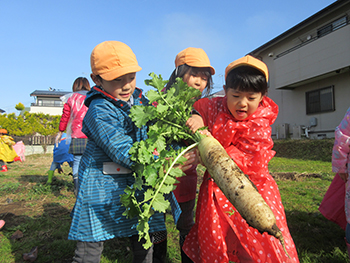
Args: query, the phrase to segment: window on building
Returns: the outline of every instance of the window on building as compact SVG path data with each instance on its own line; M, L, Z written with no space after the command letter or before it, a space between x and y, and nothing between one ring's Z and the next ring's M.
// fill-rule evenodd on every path
M311 114L325 112L333 111L335 110L334 101L334 86L329 86L331 87L328 87L312 91L306 92L306 108L307 114Z
M53 106L58 107L62 106L62 101L56 101L55 99L54 104L55 105Z
M43 100L42 99L38 99L38 106L42 106L43 104Z
M326 25L318 30L317 32L317 36L320 37L324 36L331 32L336 30L346 25L347 23L347 16L344 16L336 20L331 23Z

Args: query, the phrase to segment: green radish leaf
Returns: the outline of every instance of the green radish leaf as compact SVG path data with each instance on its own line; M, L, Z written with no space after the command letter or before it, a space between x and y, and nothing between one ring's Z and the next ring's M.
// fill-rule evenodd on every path
M130 117L133 119L135 119L135 122L134 122L137 127L140 128L144 125L146 125L150 120L154 119L156 110L154 107L147 107L136 105L132 107L130 111Z
M171 169L170 171L170 175L172 175L174 177L181 177L182 175L182 170L180 169ZM173 183L175 183L174 181Z
M159 93L159 92L152 90L150 90L149 92L148 90L147 97L149 99L150 103L151 103L160 99L161 97Z
M152 186L153 184L154 186L158 177L157 174L157 169L153 168L155 167L150 166L146 166L145 170L143 174L146 180L147 184Z
M174 183L175 183L178 181L174 178L169 177L171 176L166 177L168 178L172 178L171 179L172 180L168 179L165 181L168 183L170 180L171 182L170 184L163 184L160 190L161 193L163 193L167 194L174 190L175 188Z
M153 207L156 211L158 211L164 213L165 213L170 204L170 202L169 201L164 199L164 196L160 194L159 194L154 198Z
M186 125L188 119L194 102L201 95L201 91L188 87L179 77L175 84L165 93L163 91L167 81L163 80L161 76L151 73L151 79L145 81L146 84L155 88L146 93L151 105L139 106L133 106L130 111L130 117L138 128L148 124L148 137L145 141L135 142L129 152L134 163L133 168L135 172L135 182L133 186L125 188L125 193L121 197L121 201L126 210L123 214L131 218L137 215L138 219L138 224L137 229L139 234L139 238L145 238L146 242L143 246L147 249L152 245L148 231L149 227L148 222L151 216L157 211L163 213L168 209L170 202L163 197L175 189L177 181L176 178L185 175L180 168L174 169L175 164L183 164L187 159L181 156L189 149L193 148L196 144L192 145L185 149L181 148L176 150L168 146L173 142L179 143L185 140L189 142L193 142L198 143L200 136L196 133L194 135ZM144 191L143 200L137 201L136 197L136 190Z

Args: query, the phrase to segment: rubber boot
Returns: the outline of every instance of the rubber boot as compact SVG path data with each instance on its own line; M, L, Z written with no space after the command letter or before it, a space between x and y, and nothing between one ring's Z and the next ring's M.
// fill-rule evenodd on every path
M22 162L21 158L18 156L17 155L14 159L14 161L18 161Z
M8 171L8 169L6 165L2 165L1 169L2 167L2 170L0 172L4 172Z
M350 245L347 241L345 237L344 239L347 247L347 250L349 258L350 258Z
M52 182L53 177L54 175L54 171L50 170L48 172L48 177L47 184L51 184Z

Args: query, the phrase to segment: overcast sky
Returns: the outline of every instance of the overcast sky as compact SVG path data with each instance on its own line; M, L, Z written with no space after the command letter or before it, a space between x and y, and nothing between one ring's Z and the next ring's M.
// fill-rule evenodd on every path
M198 47L204 49L216 71L213 78L215 91L222 89L224 68L230 63L262 45L334 2L330 0L258 1L239 1L235 0L201 1L178 0L174 1L147 0L103 0L95 1L63 0L57 1L45 0L20 1L14 0L9 1L1 0L0 5L0 24L1 30L0 53L0 76L2 80L0 87L0 108L8 113L16 112L15 105L20 102L27 106L35 100L29 95L35 90L48 90L50 87L62 91L71 91L73 82L79 76L87 77L92 85L90 65L90 53L97 44L107 40L115 40L124 42L132 48L142 69L137 75L137 86L146 91L150 88L143 83L151 71L161 75L167 80L174 69L175 56L178 52L188 47Z

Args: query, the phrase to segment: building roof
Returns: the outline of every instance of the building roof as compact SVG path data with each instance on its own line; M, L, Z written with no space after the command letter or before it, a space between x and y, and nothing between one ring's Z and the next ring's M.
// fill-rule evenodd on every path
M6 112L4 110L0 109L0 113Z
M209 98L220 97L224 97L225 95L225 91L224 90L220 90L220 91L213 93L208 96Z
M71 93L68 91L64 91L48 90L36 90L29 95L31 96L38 96L55 97L60 97L68 93Z
M282 40L286 37L295 32L296 32L312 22L319 19L321 17L322 17L328 13L332 10L340 8L345 4L349 2L349 0L337 0L323 9L311 16L301 22L283 33L274 38L268 42L262 45L249 53L251 55L255 54L264 49Z

